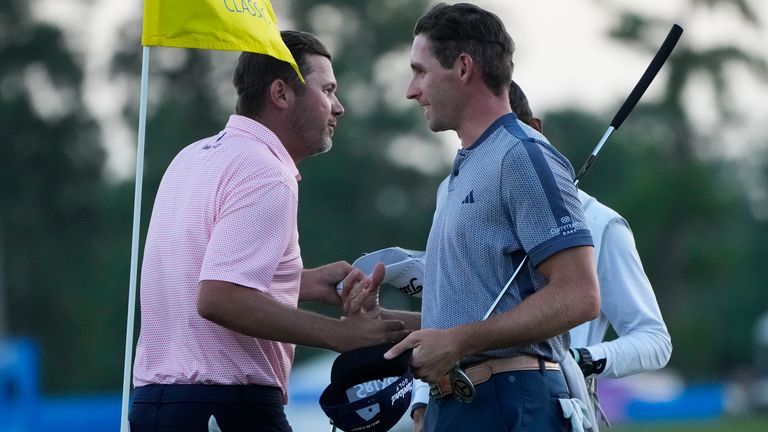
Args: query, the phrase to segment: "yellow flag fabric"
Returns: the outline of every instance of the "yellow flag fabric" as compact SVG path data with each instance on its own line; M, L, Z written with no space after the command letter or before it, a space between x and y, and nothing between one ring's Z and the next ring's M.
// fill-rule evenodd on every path
M254 52L269 55L277 59L290 63L301 77L296 61L282 40L277 26L276 17L269 0L144 0L143 46L158 46Z

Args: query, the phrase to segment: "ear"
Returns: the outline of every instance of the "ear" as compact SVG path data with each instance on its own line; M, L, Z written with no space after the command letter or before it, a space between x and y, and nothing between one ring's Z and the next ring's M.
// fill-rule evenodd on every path
M270 84L268 95L269 102L279 108L284 109L291 105L295 96L293 89L284 81L280 79L277 79Z
M474 60L469 54L465 53L461 53L458 57L454 65L455 68L457 68L459 78L464 82L467 82L472 77L474 70Z
M530 126L532 127L540 133L543 133L543 125L541 119L540 119L536 117L532 117L530 121Z

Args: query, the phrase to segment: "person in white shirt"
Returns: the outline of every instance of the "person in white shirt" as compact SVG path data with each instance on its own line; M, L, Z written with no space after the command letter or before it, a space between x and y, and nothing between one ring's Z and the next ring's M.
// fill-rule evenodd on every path
M628 223L621 215L581 190L579 196L594 243L601 302L600 313L597 318L571 329L571 353L583 375L585 384L591 400L590 413L593 432L597 430L594 418L594 409L600 410L596 392L596 380L604 378L618 378L643 372L658 370L666 365L672 353L671 338L662 317L653 289L645 273ZM513 81L510 86L509 96L512 110L520 121L541 133L542 128L541 120L533 116L526 97L518 85ZM414 421L414 432L422 430L424 415L429 396L428 384L419 382L414 386L411 409L411 414ZM619 337L610 341L603 341L610 323ZM567 362L563 362L563 369L567 373Z

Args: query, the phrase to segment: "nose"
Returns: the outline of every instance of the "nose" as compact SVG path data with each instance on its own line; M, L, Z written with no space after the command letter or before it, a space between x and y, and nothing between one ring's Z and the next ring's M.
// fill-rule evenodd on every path
M343 115L345 111L343 106L339 100L334 93L334 102L332 106L332 114L336 117L342 116Z
M414 79L412 79L406 91L405 95L406 99L415 99L420 95L420 91L419 91Z

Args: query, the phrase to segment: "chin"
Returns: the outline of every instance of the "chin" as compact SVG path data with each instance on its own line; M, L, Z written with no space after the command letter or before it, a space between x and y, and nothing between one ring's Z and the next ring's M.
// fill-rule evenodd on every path
M331 140L327 140L326 142L314 149L313 153L310 155L311 157L319 155L327 152L331 150L332 146L332 142Z
M429 127L432 132L440 132L445 131L449 129L451 129L444 124L435 122L429 122Z

